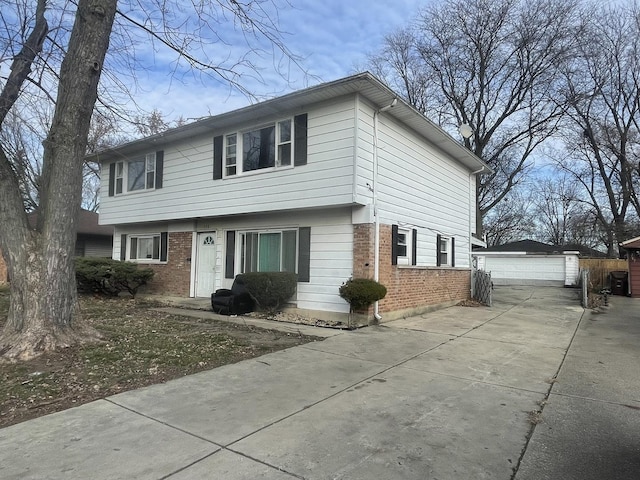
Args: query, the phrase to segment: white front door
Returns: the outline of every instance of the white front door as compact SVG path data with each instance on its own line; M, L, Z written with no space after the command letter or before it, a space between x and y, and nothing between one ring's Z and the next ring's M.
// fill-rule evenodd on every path
M215 236L215 232L198 233L196 273L196 297L209 297L214 290L215 280L216 253Z

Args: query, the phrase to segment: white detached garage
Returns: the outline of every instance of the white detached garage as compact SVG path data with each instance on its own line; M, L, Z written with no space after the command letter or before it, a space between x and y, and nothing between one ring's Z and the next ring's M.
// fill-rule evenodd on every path
M493 285L525 285L556 286L572 286L577 283L579 272L579 251L564 250L560 247L529 240L525 240L503 245L474 251L473 255L477 268L491 273Z

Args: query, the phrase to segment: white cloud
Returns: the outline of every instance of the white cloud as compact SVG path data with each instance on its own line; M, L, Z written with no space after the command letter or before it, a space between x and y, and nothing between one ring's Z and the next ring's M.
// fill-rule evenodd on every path
M291 0L292 7L279 10L273 17L277 17L286 45L293 53L302 57L301 65L311 76L306 76L297 66L288 64L276 51L274 56L270 45L264 45L265 52L262 56L251 55L250 59L258 67L262 80L257 79L255 74L248 69L240 69L242 85L259 98L272 97L324 81L330 81L353 73L355 64L362 65L366 63L366 55L379 49L385 35L409 23L420 7L420 2L413 0L397 0L390 2L383 0ZM250 104L251 100L222 82L184 69L171 70L175 65L175 54L158 48L152 57L151 45L137 45L137 54L150 63L137 79L141 89L135 99L147 110L157 108L170 118L194 118L228 111ZM219 51L219 58L228 65L247 53L247 46L240 34L230 23L227 31L214 32L228 41L211 47ZM282 71L289 77L283 79Z

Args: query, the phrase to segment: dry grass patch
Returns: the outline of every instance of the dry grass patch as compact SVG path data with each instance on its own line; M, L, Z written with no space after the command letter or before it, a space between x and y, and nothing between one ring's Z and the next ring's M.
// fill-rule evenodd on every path
M213 320L202 320L163 313L153 309L156 305L145 300L117 299L85 296L80 301L83 318L103 335L103 342L75 347L44 355L32 361L12 364L0 363L0 427L6 426L49 413L85 403L114 394L228 364L319 339L312 337L232 324ZM5 324L8 308L8 289L0 286L0 329Z

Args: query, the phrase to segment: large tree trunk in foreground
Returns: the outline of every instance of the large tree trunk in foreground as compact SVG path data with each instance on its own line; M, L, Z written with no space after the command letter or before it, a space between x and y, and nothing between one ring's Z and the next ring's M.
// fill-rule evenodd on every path
M0 152L0 221L4 231L0 232L0 247L4 251L11 282L11 293L9 317L0 337L0 354L8 360L28 359L45 352L85 340L88 333L77 326L78 314L77 295L73 260L76 236L76 223L81 202L82 171L91 116L97 96L97 88L115 15L117 0L80 0L66 55L61 67L56 108L48 136L44 143L43 169L37 225L34 231L29 227L20 198L18 184L4 152ZM7 107L6 102L0 109Z

